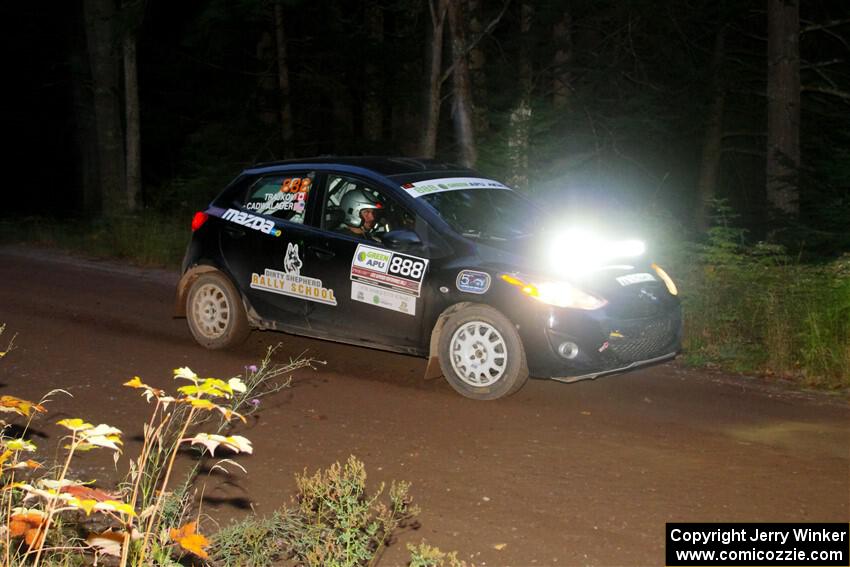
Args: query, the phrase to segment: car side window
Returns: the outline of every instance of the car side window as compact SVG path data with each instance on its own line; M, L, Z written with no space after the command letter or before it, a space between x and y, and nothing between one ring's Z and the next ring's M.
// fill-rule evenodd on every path
M323 208L321 228L355 237L369 240L380 241L382 234L399 229L415 230L415 218L409 211L393 199L362 180L349 176L330 174L327 178L327 189Z
M307 202L313 187L316 173L312 172L302 174L290 173L261 177L255 181L247 191L244 207L250 211L259 214L269 215L279 219L294 223L303 224L307 208Z

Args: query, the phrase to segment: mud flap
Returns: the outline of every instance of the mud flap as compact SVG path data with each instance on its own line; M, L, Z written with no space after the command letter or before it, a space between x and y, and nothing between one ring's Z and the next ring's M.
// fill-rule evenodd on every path
M424 378L426 380L431 380L441 378L443 375L442 370L439 363L439 356L435 355L429 357L428 363L425 371Z

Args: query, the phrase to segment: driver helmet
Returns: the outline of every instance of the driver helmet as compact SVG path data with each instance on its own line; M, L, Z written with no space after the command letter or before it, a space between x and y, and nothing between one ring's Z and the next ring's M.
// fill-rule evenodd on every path
M344 214L344 223L349 226L357 228L362 225L361 211L367 209L379 209L383 208L382 204L373 196L362 189L358 188L347 192L343 197L340 204Z

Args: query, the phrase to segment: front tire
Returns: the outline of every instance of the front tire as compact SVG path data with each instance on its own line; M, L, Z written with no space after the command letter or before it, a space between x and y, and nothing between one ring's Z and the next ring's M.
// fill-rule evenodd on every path
M486 305L472 305L463 308L449 316L441 330L439 344L439 358L442 371L448 382L459 393L475 400L493 400L513 394L528 381L528 369L523 345L514 325L500 312Z
M236 346L244 342L250 333L250 328L240 295L228 278L219 272L209 272L201 275L192 283L187 296L187 319L189 328L196 342L206 348L214 350Z

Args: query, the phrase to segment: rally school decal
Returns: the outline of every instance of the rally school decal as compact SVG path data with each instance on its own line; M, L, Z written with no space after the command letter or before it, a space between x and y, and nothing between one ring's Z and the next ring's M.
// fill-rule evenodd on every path
M407 183L401 186L406 192L414 198L429 194L448 191L468 189L503 189L507 190L511 189L500 182L488 179L463 177L464 178L446 178L426 180L413 183Z
M255 230L277 237L281 236L281 230L276 229L273 221L247 213L228 208L222 215L221 218L241 225L251 229Z
M486 293L490 286L491 280L489 273L470 270L464 270L458 273L456 281L456 286L458 290L469 293L478 294L482 294Z
M352 299L408 314L415 315L416 298L420 296L422 281L427 270L429 260L359 244L352 260L350 276L352 281Z
M333 289L324 288L321 280L300 275L300 270L302 266L302 262L299 256L298 245L291 242L287 245L287 250L284 262L284 272L270 269L265 269L263 274L252 273L250 288L256 289L329 305L336 306L337 302Z

